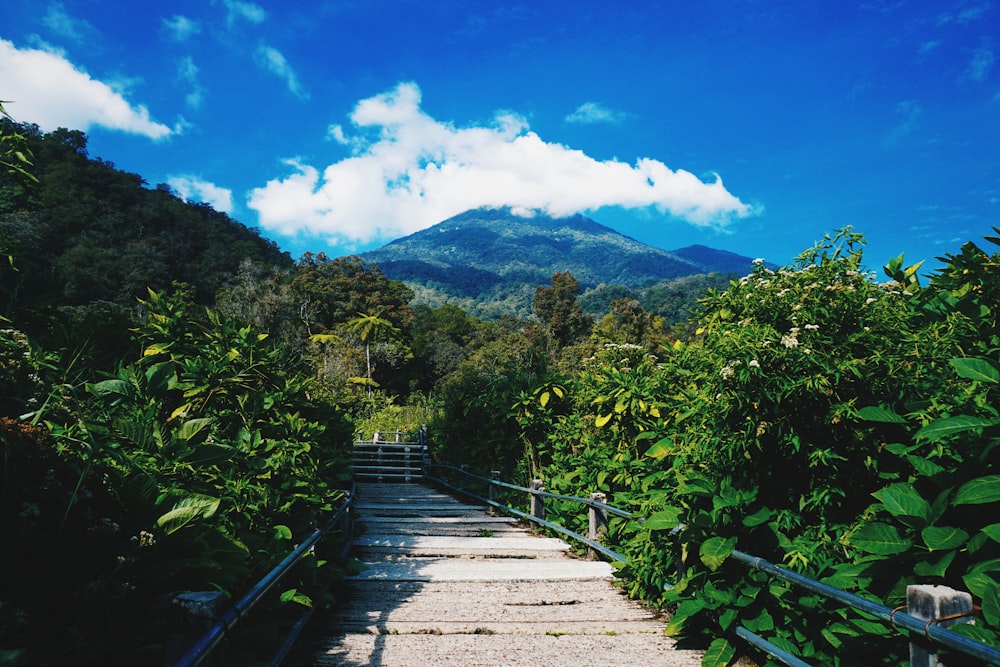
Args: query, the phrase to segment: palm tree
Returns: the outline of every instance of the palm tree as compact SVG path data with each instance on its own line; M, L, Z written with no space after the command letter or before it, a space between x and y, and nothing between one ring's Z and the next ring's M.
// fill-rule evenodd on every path
M371 395L372 377L372 370L370 352L371 342L386 334L395 334L399 330L390 322L382 318L377 314L358 313L357 317L347 322L347 328L358 335L365 346L367 370L368 390L369 396Z

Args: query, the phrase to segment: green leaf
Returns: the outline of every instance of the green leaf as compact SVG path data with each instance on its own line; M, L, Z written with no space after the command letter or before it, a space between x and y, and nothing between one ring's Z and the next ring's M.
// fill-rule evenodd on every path
M912 541L900 536L896 527L882 523L874 523L863 527L854 534L851 539L851 544L864 552L881 555L893 555L905 552L912 546Z
M660 459L670 454L672 450L673 440L672 438L663 438L650 447L645 453L646 456L656 459Z
M174 439L190 446L198 444L205 441L209 434L209 428L213 421L211 418L197 418L185 422L173 435Z
M972 480L960 487L952 503L958 505L967 504L982 504L1000 501L1000 475L991 475Z
M157 524L167 535L172 534L198 517L209 518L216 512L221 503L221 499L201 494L191 494L177 501L171 510L157 518Z
M958 550L952 550L945 553L942 557L935 561L926 561L914 564L914 573L921 577L944 577L948 568L958 553Z
M287 540L291 540L293 535L291 530L288 526L281 524L274 526L275 538L280 539Z
M996 542L1000 542L1000 523L995 523L985 527L980 530L985 534L992 540Z
M919 519L921 527L928 522L931 510L930 504L919 495L911 485L904 483L897 483L876 491L872 495L882 502L883 506L889 514L895 517L911 517Z
M989 360L978 358L955 358L948 360L961 378L996 384L1000 382L1000 372Z
M735 656L736 648L723 638L716 638L709 646L702 658L701 663L702 667L726 667Z
M285 591L280 595L281 602L293 602L308 607L312 607L312 601L310 597L300 592L297 589L293 588Z
M675 508L669 508L664 510L657 512L648 517L643 523L644 528L651 531L666 530L672 530L680 524L680 510Z
M712 571L717 570L733 551L737 541L737 537L732 537L727 539L719 537L712 537L702 543L699 549L699 557L704 564Z
M858 410L858 417L864 421L884 423L893 423L902 424L907 423L905 419L890 409L877 406L867 406Z
M109 379L93 384L87 384L86 388L89 393L99 397L105 397L113 395L125 396L129 396L132 390L132 386L127 380L117 379Z
M964 415L959 415L952 417L937 419L918 430L914 437L918 440L926 440L935 442L958 433L992 426L1000 424L1000 419L987 419Z
M751 515L745 516L742 520L743 525L749 527L757 526L767 522L773 516L773 512L768 507L763 507Z
M230 446L218 444L203 444L194 448L184 460L186 462L196 466L207 465L217 465L229 460L236 454L238 450Z
M932 551L955 549L965 544L969 537L968 532L959 528L949 527L928 526L921 531L921 537L928 548Z

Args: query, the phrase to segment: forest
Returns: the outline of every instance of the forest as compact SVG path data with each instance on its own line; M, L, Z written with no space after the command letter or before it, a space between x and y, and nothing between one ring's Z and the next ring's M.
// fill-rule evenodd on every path
M0 551L0 665L162 663L179 628L170 600L184 590L219 590L237 597L282 557L336 502L350 481L349 450L354 435L429 425L435 458L522 484L541 478L549 490L575 496L603 490L611 503L645 517L643 522L613 521L608 539L630 559L618 574L626 593L672 613L667 632L707 647L705 665L728 665L745 654L761 665L773 665L735 637L735 620L816 665L901 664L907 644L893 628L828 606L818 599L725 562L735 548L895 607L910 583L940 583L971 592L981 611L960 631L996 645L1000 628L1000 353L1000 237L965 243L927 275L897 256L875 271L864 264L864 236L847 227L830 233L784 268L757 264L750 274L727 281L691 279L663 295L672 317L645 308L633 292L608 291L607 309L583 303L577 278L564 271L534 290L534 317L479 320L456 305L411 305L415 293L360 258L308 253L296 260L231 218L88 156L85 134L67 129L49 133L4 119L0 136L0 449L0 523L6 548ZM297 608L338 604L338 579L353 565L319 551L249 626L233 664L251 664ZM572 525L580 520L553 504L549 518Z

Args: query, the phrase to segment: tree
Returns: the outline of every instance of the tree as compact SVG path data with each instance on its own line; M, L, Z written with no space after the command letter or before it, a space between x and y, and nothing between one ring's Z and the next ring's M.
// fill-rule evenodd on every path
M536 289L534 301L535 314L546 326L559 347L563 347L579 340L588 334L592 324L592 317L584 315L580 306L577 302L577 297L580 293L580 284L570 271L555 273L552 277L552 287L540 286Z
M371 353L371 342L385 335L399 334L399 329L393 326L392 323L376 314L358 313L357 317L347 322L346 327L351 331L358 335L365 347L366 359L368 393L371 397L373 383L372 376Z

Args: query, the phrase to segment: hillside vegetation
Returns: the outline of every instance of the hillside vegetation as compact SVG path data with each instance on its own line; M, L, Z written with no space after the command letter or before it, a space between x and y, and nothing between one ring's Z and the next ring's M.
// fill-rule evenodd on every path
M189 590L221 590L232 600L277 562L337 503L348 480L351 435L430 425L435 458L523 484L541 478L548 490L581 497L598 490L645 521L613 521L608 541L631 558L620 574L626 592L673 613L667 631L708 648L706 666L730 665L741 655L773 665L735 635L740 624L816 665L902 664L907 641L895 630L837 608L730 562L736 548L895 607L910 582L942 584L970 591L980 609L975 624L959 630L997 645L1000 622L1000 331L1000 254L967 242L930 277L894 257L877 273L864 264L864 237L848 228L833 232L784 268L755 263L733 278L731 263L624 285L576 275L574 265L493 287L509 305L530 303L530 317L517 317L494 301L493 319L480 319L456 304L417 303L421 287L393 279L365 258L307 253L294 262L239 223L87 156L85 135L0 122L0 219L4 308L0 317L0 565L10 574L0 585L0 664L161 664L185 622L171 613L173 596ZM250 664L268 654L300 608L340 605L337 580L352 565L323 548L246 620L245 633L215 664ZM575 235L605 235L596 225L578 219L579 233L556 229L533 243L572 257ZM581 530L583 518L552 502L549 517ZM684 267L718 253L696 247L675 253ZM466 265L507 280L495 265Z

